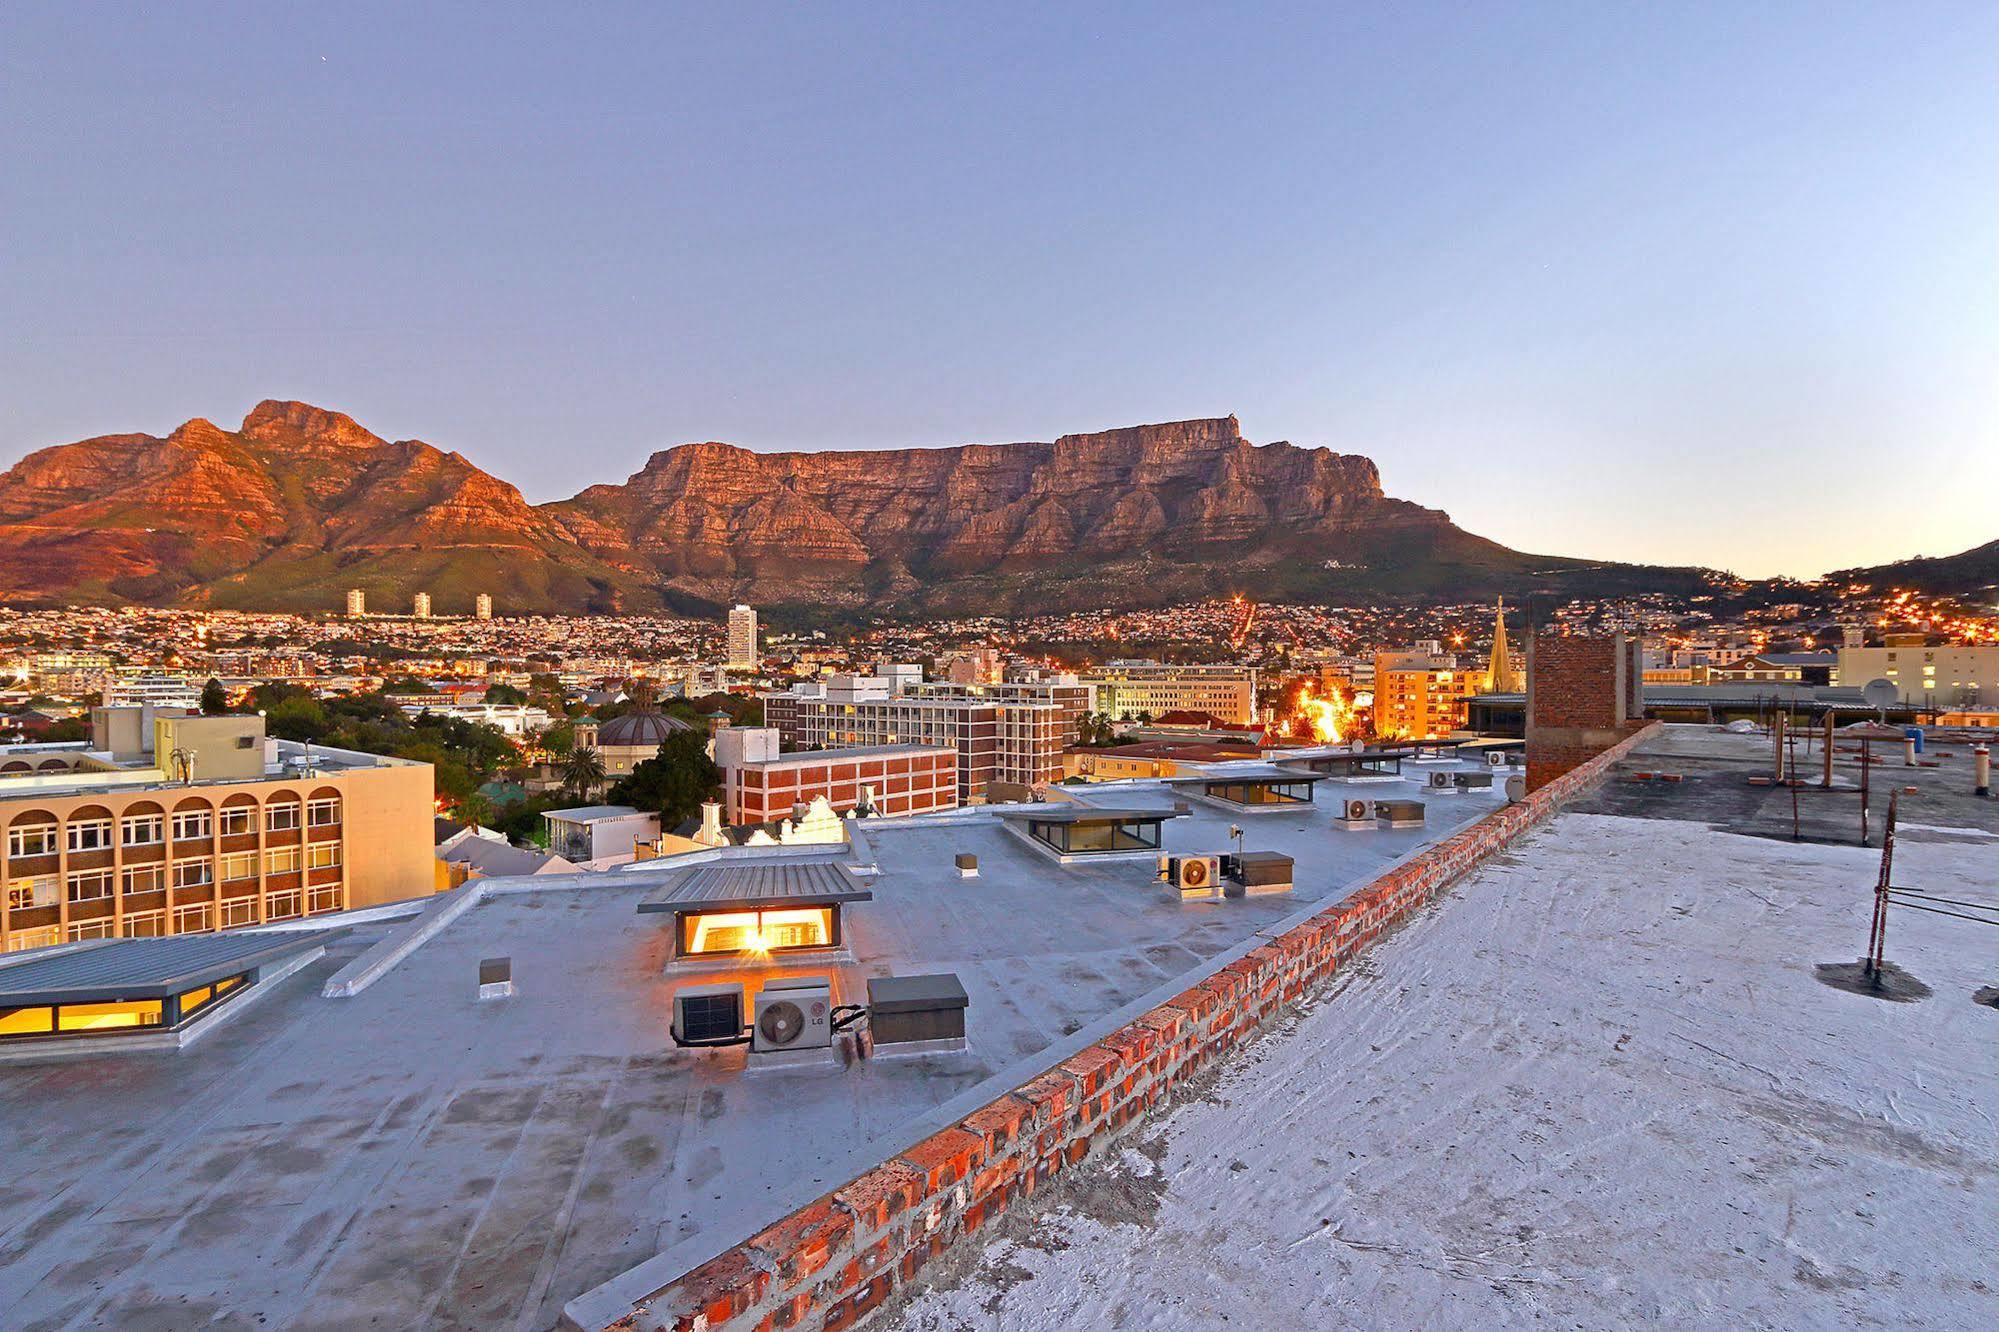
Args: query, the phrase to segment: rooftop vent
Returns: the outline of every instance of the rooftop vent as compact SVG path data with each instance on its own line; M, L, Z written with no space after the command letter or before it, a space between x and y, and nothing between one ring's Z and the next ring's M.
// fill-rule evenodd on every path
M955 865L960 878L975 878L979 876L978 859L976 855L971 853L958 853L955 857Z
M510 956L482 959L479 964L479 976L478 997L481 1001L511 997L514 993Z

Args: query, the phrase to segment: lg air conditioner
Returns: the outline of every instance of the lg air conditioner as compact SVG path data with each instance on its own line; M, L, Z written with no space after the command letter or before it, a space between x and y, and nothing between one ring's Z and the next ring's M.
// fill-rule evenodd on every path
M744 986L740 983L683 986L673 994L671 1035L677 1045L688 1047L735 1045L744 1042Z
M1372 823L1377 819L1378 813L1376 801L1372 800L1353 798L1345 798L1342 803L1342 817L1344 821L1351 824Z
M1507 756L1504 751L1493 750L1488 752L1486 756L1488 765L1494 768L1499 768L1505 766L1507 761Z
M1455 775L1448 771L1433 771L1428 774L1427 788L1433 792L1453 792L1456 788Z
M755 997L751 1045L752 1053L762 1053L829 1048L832 1041L832 999L830 978L823 977L778 978L765 983Z

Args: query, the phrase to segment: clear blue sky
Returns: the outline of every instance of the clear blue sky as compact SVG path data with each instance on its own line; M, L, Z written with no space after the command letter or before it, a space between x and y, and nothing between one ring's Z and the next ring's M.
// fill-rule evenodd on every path
M764 449L999 442L1233 410L1251 438L1326 445L1375 457L1391 493L1447 509L1466 527L1527 549L1793 573L1976 545L1999 533L1999 3L1267 6L632 6L82 5L8 2L0 23L0 465L48 443L208 416L230 426L260 397L298 397L347 411L379 433L455 447L541 501L629 474L657 447L711 437Z

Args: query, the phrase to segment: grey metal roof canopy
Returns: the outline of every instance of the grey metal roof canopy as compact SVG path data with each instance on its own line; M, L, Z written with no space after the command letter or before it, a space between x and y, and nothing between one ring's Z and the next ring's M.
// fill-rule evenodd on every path
M276 962L320 946L343 930L283 933L242 932L151 938L111 939L87 948L0 965L0 1007L23 1007L47 1004L163 997Z
M873 895L844 865L828 861L784 864L714 865L691 869L638 902L638 913L745 910L824 905L873 900Z
M993 809L996 818L1008 822L1036 822L1066 824L1162 821L1167 819L1186 816L1192 811L1175 808L1111 808L1076 805L1062 808L1015 808Z
M1170 778L1166 783L1171 786L1208 786L1220 784L1283 784L1308 783L1324 780L1324 774L1271 764L1236 770Z

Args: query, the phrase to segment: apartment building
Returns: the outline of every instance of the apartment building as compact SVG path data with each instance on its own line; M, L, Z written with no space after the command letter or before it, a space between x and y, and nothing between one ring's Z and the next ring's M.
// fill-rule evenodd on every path
M1487 687L1488 669L1464 667L1455 656L1442 652L1440 642L1424 641L1411 648L1376 654L1374 674L1374 725L1377 734L1386 737L1429 738L1446 736L1466 726L1469 698Z
M909 744L947 747L955 752L959 804L982 803L992 782L1036 788L1060 781L1063 748L1073 732L1073 724L1065 725L1065 710L1054 703L1012 700L978 694L897 694L885 678L839 675L762 695L765 720L791 747L826 749Z
M179 935L307 917L429 894L435 886L432 858L433 774L429 764L266 739L262 717L164 716L142 708L95 708L92 740L82 745L0 747L0 952L99 938Z
M716 735L715 760L723 775L723 815L730 825L761 823L792 816L795 807L823 796L835 812L844 815L869 801L874 812L884 815L919 814L954 808L960 805L956 748L942 745L896 744L782 753L777 727L729 727Z
M1062 675L1033 681L1002 681L978 684L964 684L946 681L904 680L898 690L907 697L993 701L1009 704L1049 705L1056 708L1066 743L1074 740L1077 724L1083 715L1096 710L1096 690L1073 675Z
M1116 661L1080 676L1081 682L1096 689L1096 709L1115 718L1183 711L1206 713L1228 723L1247 724L1256 721L1258 673L1255 668L1232 665L1169 665L1156 662Z
M760 664L758 612L746 604L738 604L728 612L727 629L726 666L734 670L753 670Z

